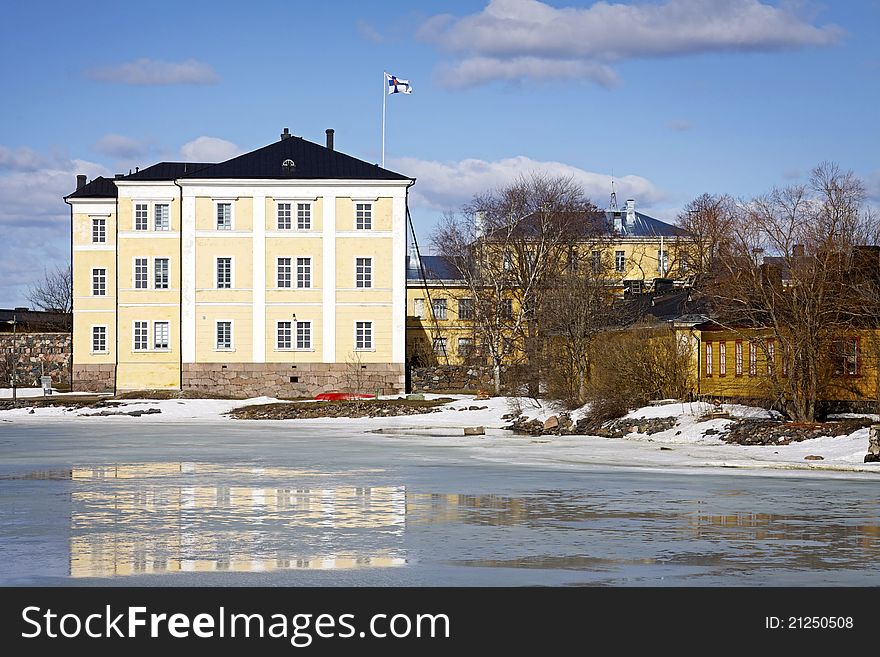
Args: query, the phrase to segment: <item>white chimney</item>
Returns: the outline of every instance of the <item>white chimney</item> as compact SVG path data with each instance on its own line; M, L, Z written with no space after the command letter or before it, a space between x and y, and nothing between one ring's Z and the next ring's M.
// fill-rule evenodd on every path
M635 208L635 199L628 199L625 206L626 212L626 225L629 227L634 225L636 217Z
M485 233L485 213L481 211L474 212L474 230L475 238L479 239L483 237Z
M414 243L410 247L409 268L418 271L420 270L420 262L419 253Z

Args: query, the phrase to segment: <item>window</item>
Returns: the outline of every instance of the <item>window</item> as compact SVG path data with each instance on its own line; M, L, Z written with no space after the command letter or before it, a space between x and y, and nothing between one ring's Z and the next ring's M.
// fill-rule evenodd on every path
M277 349L292 349L292 321L279 321L277 324L277 341L276 343Z
M438 299L432 299L432 309L434 318L443 320L447 319L447 299L443 298Z
M576 247L572 247L568 249L567 260L567 268L569 272L576 272L578 268L579 255Z
M102 269L92 269L92 296L106 296L106 269L100 268Z
M290 288L292 283L292 267L291 263L292 259L288 257L279 257L277 260L277 288Z
M466 358L470 357L473 352L473 338L458 338L458 352L461 357Z
M155 230L159 231L163 230L165 231L170 230L170 216L169 205L164 203L154 205L154 222Z
M511 319L513 316L512 299L503 299L501 302L501 314L504 319Z
M774 371L775 363L775 340L770 338L767 342L767 374L772 375Z
M372 288L372 258L356 258L356 288Z
M277 203L277 230L290 230L292 226L291 221L291 203Z
M356 350L371 350L373 347L373 329L371 321L357 321L355 324L355 346Z
M296 261L297 269L297 288L302 289L307 289L312 287L311 282L312 265L310 257L298 257Z
M144 351L148 349L148 321L135 321L134 324L133 349L136 351Z
M749 341L749 376L757 376L757 344L753 341Z
M218 321L216 324L216 350L232 350L232 321Z
M134 289L148 289L148 258L135 258L134 263Z
M153 345L155 350L166 350L170 349L169 342L170 326L168 321L157 321L153 323Z
M144 231L148 230L148 204L144 203L135 203L135 216L134 229L137 231Z
M92 217L92 243L106 243L106 219L102 217Z
M219 202L216 204L217 226L217 230L232 230L232 202Z
M619 250L615 252L615 270L618 272L624 272L625 270L626 257L625 256L625 251Z
M415 298L414 301L414 317L420 319L424 319L425 309L425 300L422 298Z
M169 258L154 258L154 285L155 289L169 289Z
M468 320L472 320L474 317L474 310L473 299L469 298L464 298L459 300L458 307L458 313L459 319Z
M842 376L855 376L859 375L859 338L847 338L833 342L833 350L834 374Z
M217 289L232 289L232 258L226 257L217 258Z
M713 372L713 346L711 342L705 342L705 372L706 376L712 376Z
M296 325L297 330L296 341L296 349L308 350L312 348L311 325L311 321L299 321Z
M311 230L311 203L297 203L297 230Z
M356 203L356 230L372 230L372 203Z
M439 356L446 357L447 355L447 342L446 338L435 338L433 341L433 350L435 354Z
M668 272L668 250L657 250L658 271L663 277Z
M591 264L593 272L596 273L601 270L602 260L602 255L601 251L594 250L591 254Z
M726 376L726 342L722 341L719 344L719 376Z
M679 252L678 256L679 262L679 270L682 274L686 273L689 269L689 254L686 252Z
M741 341L735 341L735 376L741 376L743 372L743 346Z
M92 326L92 352L107 352L107 326Z
M514 267L513 264L513 255L509 252L505 252L503 255L502 270L506 272L512 271Z

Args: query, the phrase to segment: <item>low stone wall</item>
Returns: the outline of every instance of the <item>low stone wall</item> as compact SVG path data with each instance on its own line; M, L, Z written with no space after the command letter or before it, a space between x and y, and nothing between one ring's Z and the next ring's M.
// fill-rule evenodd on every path
M40 386L40 376L52 376L53 386L66 386L70 384L71 335L67 333L0 333L0 386L5 387L11 385L12 374L14 369L17 385L21 387Z
M238 398L246 398L265 395L284 398L303 397L312 397L320 393L334 390L387 395L404 393L405 384L404 364L382 363L350 364L346 363L301 363L294 365L286 363L199 363L183 365L182 378L182 389Z
M471 367L460 365L438 365L411 369L411 388L413 392L427 392L457 390L490 390L494 389L493 373L491 368L482 366L478 367Z
M115 386L115 364L74 364L73 371L73 381L72 390L80 392L114 392Z

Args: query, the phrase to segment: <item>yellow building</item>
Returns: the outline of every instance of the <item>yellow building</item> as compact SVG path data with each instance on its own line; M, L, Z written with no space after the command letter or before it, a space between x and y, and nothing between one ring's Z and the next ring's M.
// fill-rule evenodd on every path
M240 396L258 395L299 396L334 389L350 389L353 379L370 392L396 393L404 388L406 282L405 277L405 225L407 192L414 180L334 150L331 129L323 146L289 134L286 127L278 142L218 164L163 162L114 180L78 177L77 190L64 199L71 206L74 296L73 363L74 390L190 389Z
M635 210L635 200L629 199L621 210L613 198L611 206L604 214L606 233L597 237L592 231L585 231L590 237L575 255L582 266L591 266L594 261L607 273L606 282L610 296L628 296L659 292L661 280L667 289L686 284L690 275L692 240L686 231ZM406 338L408 359L416 366L439 364L461 365L480 364L480 348L473 321L474 304L473 293L465 284L454 265L442 256L413 254L407 260L407 313ZM510 336L510 363L522 355L516 347L515 336ZM512 317L517 312L516 299L509 300L509 313ZM585 221L594 220L591 216L585 215Z

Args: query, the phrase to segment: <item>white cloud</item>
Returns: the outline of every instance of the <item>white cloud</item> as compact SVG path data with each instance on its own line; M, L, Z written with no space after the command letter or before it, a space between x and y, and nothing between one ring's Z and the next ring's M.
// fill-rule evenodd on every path
M96 68L87 72L87 76L93 79L106 82L143 86L186 84L196 85L211 84L216 82L220 79L210 65L193 59L186 60L182 62L169 62L142 58L132 62L118 65Z
M693 124L686 120L673 120L668 123L667 126L669 129L675 132L685 132L689 131L693 129Z
M362 20L358 20L356 26L358 33L365 39L376 44L382 44L388 39L369 22Z
M553 176L569 176L582 185L587 196L602 208L610 197L612 177L606 174L591 172L560 162L534 160L524 155L492 161L466 159L455 162L441 162L407 158L396 158L391 161L393 169L417 178L417 183L412 189L411 198L414 205L437 210L453 210L459 208L476 194L498 188L511 182L521 175L535 172ZM640 176L631 175L613 178L619 198L636 198L638 205L649 205L665 198L664 194L650 181Z
M76 189L76 174L86 174L90 180L99 175L110 176L109 170L97 163L70 158L53 153L42 153L29 148L10 149L0 144L0 229L6 249L0 261L0 307L25 305L24 292L29 284L39 279L46 268L69 261L69 208L62 199Z
M866 189L869 200L880 205L880 168L868 174L866 178Z
M441 73L441 81L452 87L467 87L492 80L582 78L607 86L614 83L616 76L607 65L620 60L714 52L764 52L833 45L843 37L843 31L835 25L817 25L795 11L793 2L776 6L757 0L677 0L629 5L598 2L587 8L553 7L537 0L491 0L480 13L459 18L446 14L432 17L419 28L419 37L461 57Z
M147 145L143 142L126 136L115 134L107 134L98 139L92 146L93 150L102 154L126 159L135 158L144 155L148 150Z
M233 143L219 138L206 136L201 136L183 145L180 150L181 155L184 161L195 162L211 162L218 163L239 155L244 152L240 147Z

